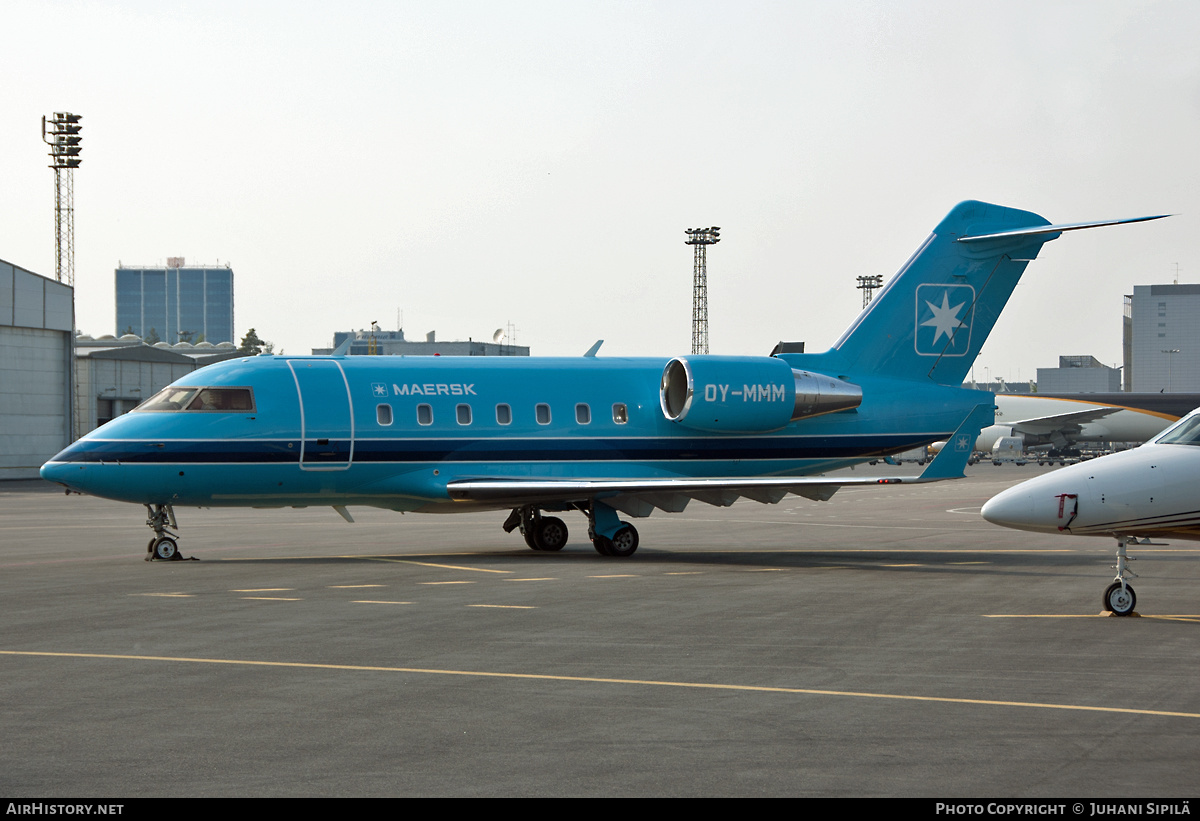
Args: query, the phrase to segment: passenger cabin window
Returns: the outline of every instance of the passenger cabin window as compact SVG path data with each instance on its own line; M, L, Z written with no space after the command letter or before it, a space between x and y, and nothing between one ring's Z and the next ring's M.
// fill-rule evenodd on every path
M470 404L458 404L456 407L456 417L459 425L470 425L472 422L472 410Z
M416 409L417 411L417 420L419 425L427 426L432 424L433 420L433 416L432 407L428 404L419 404Z
M551 421L551 416L550 405L543 403L536 404L536 420L539 425L548 425Z
M377 421L380 426L390 426L393 422L393 416L392 407L387 404L381 404L377 406Z
M624 403L615 403L612 408L614 424L626 424L628 420L627 407Z
M499 425L509 425L512 421L512 413L510 405L502 403L496 405L496 420Z
M167 387L134 410L141 412L173 412L177 411L232 412L253 412L255 408L252 390L247 387L212 387L208 388L188 387Z
M583 403L576 404L576 419L578 424L583 425L590 424L591 418L590 405Z

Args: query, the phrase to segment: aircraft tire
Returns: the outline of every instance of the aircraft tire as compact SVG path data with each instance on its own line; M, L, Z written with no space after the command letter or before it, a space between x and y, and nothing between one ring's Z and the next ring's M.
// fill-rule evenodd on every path
M152 546L152 554L155 559L165 561L172 561L180 559L177 543L173 539L164 536L153 541Z
M567 527L563 521L556 517L543 517L538 524L533 539L535 543L535 549L548 552L555 552L561 550L567 543L569 536Z
M623 523L622 527L615 533L613 539L608 540L608 555L622 558L632 556L637 549L639 544L638 534L635 528L627 523Z
M1104 609L1118 616L1126 616L1133 613L1136 602L1136 596L1131 586L1125 584L1124 591L1120 582L1115 582L1106 589L1103 600Z
M609 539L601 536L595 536L592 540L593 546L596 551L603 556L610 556L609 549L612 543Z
M540 550L533 532L533 528L522 528L522 535L528 547L534 550Z

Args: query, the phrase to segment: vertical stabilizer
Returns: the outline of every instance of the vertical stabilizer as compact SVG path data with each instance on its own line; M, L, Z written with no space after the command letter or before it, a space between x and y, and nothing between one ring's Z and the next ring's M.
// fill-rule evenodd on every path
M1045 219L1030 212L974 201L959 203L833 346L848 372L868 372L909 379L928 379L947 386L961 384L1025 269L1046 242L1059 236Z

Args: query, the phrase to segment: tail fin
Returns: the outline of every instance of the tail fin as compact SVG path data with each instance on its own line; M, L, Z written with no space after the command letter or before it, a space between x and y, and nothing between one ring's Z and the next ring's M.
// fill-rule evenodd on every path
M1029 262L1035 259L1043 244L1069 230L1161 218L1151 217L1052 226L1046 219L1030 212L970 200L956 205L931 235L833 346L847 371L862 371L960 386Z

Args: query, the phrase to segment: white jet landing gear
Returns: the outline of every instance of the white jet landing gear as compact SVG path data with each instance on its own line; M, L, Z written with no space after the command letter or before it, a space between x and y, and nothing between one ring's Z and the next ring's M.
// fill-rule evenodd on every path
M152 506L146 504L148 515L146 524L154 530L155 535L148 544L146 561L177 561L183 558L179 553L177 541L178 535L166 528L179 529L175 519L172 506L159 504Z
M531 505L513 510L503 528L508 532L519 527L527 545L535 551L554 552L561 550L567 543L569 535L566 524L558 517L543 517L540 511Z
M1137 574L1132 573L1128 568L1128 563L1135 560L1127 555L1127 545L1133 538L1126 536L1118 536L1117 564L1113 566L1117 571L1115 581L1104 591L1103 602L1104 609L1118 616L1127 616L1133 614L1136 603L1136 596L1134 590L1128 583L1128 577L1137 578Z
M623 558L631 556L637 550L639 543L638 531L629 523L619 520L614 509L600 502L594 502L588 512L589 524L588 533L596 551L602 555Z

